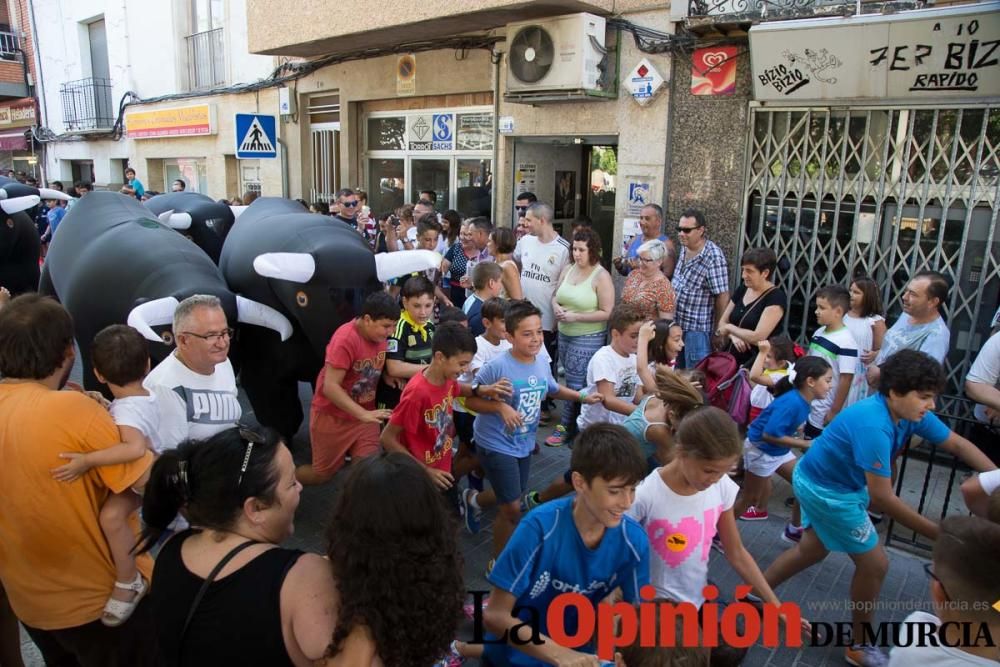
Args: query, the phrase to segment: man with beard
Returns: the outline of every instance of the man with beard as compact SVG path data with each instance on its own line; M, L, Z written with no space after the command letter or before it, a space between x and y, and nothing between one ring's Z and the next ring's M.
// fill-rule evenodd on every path
M39 648L47 664L112 665L152 665L153 644L148 641L154 632L149 606L143 599L130 619L116 629L100 624L106 599L115 582L115 569L99 521L100 508L111 493L120 493L145 483L152 460L151 452L131 463L99 467L70 484L54 480L51 470L62 463L61 452L89 453L113 447L120 441L119 432L106 408L82 392L63 390L74 363L73 326L69 313L52 299L32 293L15 298L0 313L0 455L5 463L0 468L0 488L4 489L5 507L0 516L0 545L0 573L11 607ZM151 561L141 557L136 563L147 579L151 572Z

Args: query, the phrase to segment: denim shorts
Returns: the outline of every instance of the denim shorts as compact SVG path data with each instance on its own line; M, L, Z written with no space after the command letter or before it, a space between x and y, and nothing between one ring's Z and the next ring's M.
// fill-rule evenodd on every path
M812 528L827 550L848 553L867 553L878 545L878 534L867 512L870 500L867 488L851 492L826 488L815 483L797 467L793 474L793 492L800 505L803 528Z
M484 470L486 478L490 483L496 495L498 504L505 504L518 501L527 490L531 459L531 454L522 458L486 449L481 446L477 448L477 456Z

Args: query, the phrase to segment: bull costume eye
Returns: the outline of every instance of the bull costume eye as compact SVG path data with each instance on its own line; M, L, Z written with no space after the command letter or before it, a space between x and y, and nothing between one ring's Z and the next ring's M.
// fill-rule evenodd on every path
M171 331L165 331L160 335L164 343L169 346L174 344L174 339L173 335Z
M304 291L299 291L296 295L296 301L299 307L307 307L309 302L308 296Z

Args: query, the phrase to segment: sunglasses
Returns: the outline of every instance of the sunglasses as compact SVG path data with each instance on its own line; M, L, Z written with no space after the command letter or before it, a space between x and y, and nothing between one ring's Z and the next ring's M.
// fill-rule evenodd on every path
M248 428L239 428L239 437L246 443L246 448L244 458L241 466L237 484L237 489L241 487L242 480L248 467L253 447L256 444L262 444L266 441L262 435Z
M526 206L515 206L515 210L521 213L523 213L527 211L528 207Z
M340 203L341 206L352 208L358 206L359 204L359 200L355 200L351 201L345 201Z
M693 227L678 227L678 233L683 234L689 234L701 227L695 226Z

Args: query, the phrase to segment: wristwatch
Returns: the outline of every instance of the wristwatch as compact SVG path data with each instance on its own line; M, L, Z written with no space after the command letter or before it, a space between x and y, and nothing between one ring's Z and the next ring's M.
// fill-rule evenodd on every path
M476 382L474 382L470 385L471 387L472 395L475 397L479 397L479 394L480 384Z

